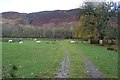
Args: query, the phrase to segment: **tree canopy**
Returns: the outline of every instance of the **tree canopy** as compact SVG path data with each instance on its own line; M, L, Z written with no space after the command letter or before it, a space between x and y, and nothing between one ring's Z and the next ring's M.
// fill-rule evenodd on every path
M96 38L100 39L109 38L116 39L117 37L118 30L117 29L117 23L116 19L117 13L115 10L111 9L111 3L103 2L98 3L96 2L85 2L84 6L82 7L83 11L83 12L78 23L78 24L75 29L75 38Z

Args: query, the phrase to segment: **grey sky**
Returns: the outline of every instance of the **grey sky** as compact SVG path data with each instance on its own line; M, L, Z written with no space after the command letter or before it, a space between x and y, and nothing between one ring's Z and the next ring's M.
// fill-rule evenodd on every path
M21 12L25 13L23 12L27 13L34 12L43 11L58 10L67 10L77 8L81 6L79 5L81 5L83 1L91 1L89 0L0 0L0 8L3 8L1 9L0 10L0 14L1 12L12 11ZM112 0L115 1L120 1L118 0ZM96 1L98 0L93 0Z

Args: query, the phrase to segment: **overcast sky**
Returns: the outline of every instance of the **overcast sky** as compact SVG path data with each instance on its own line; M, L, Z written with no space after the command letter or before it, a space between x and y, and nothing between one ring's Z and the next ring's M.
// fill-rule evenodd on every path
M3 12L10 11L14 11L24 13L28 13L35 12L44 11L59 10L67 10L77 8L81 5L83 1L86 1L84 0L0 0L0 8L3 8L1 9L0 9L0 13ZM120 1L118 0L112 0L115 1Z

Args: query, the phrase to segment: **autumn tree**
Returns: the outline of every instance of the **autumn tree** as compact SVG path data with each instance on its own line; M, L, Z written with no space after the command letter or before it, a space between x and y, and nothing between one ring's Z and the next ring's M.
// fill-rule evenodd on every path
M99 3L95 2L85 2L84 6L82 7L83 11L82 16L81 16L77 26L76 25L75 32L75 37L78 38L84 38L82 39L88 38L92 38L103 39L107 36L111 37L108 35L112 32L113 35L110 35L112 36L114 35L115 37L117 33L114 31L116 30L115 25L113 28L108 22L112 20L112 18L115 18L115 16L113 16L114 11L111 10L111 3L101 2L102 3L97 2ZM112 31L109 29L113 29Z
M75 30L75 37L78 38L93 38L91 37L96 38L98 37L98 35L96 27L96 21L97 19L95 15L94 14L94 9L93 11L94 7L94 6L92 2L88 3L89 2L85 3L88 5L86 6L85 6L84 10L84 14L80 17L80 20Z

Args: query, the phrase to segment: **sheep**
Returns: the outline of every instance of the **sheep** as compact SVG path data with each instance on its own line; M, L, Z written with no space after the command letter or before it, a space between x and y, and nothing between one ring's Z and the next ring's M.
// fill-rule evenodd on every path
M89 71L86 72L89 73Z
M98 70L97 68L96 70Z
M21 41L19 41L19 44L23 44L23 42Z
M103 45L103 40L99 40L99 44L102 45Z
M12 40L8 40L8 42L12 42Z
M71 43L75 43L75 41L71 41Z
M22 40L22 38L19 39Z
M19 66L20 69L22 66Z
M21 77L24 78L26 77Z
M35 42L37 39L34 39Z
M36 43L40 43L42 41L36 41Z

